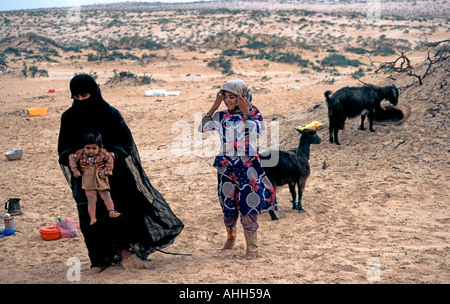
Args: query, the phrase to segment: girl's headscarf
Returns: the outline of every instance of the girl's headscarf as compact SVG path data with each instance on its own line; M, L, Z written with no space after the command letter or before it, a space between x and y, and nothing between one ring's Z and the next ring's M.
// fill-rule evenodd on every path
M236 95L237 96L240 94L248 100L249 104L249 108L252 108L253 106L252 94L251 91L245 82L241 80L232 80L227 82L223 85L221 89L221 91L222 95L224 91L229 92ZM239 113L243 113L242 112L237 105L232 111L228 111L233 114ZM245 94L244 96L244 92L245 90Z

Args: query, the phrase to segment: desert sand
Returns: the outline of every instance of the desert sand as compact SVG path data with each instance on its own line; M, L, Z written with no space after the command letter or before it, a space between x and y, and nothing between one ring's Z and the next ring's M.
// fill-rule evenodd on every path
M359 82L350 75L359 68L350 67L321 71L301 68L297 65L260 59L231 57L234 75L225 75L207 63L222 51L211 47L195 47L171 46L161 50L126 50L140 57L144 53L152 55L148 61L128 59L87 61L87 49L81 53L65 52L52 63L7 56L9 68L0 75L0 139L3 153L18 148L25 150L22 159L10 162L2 155L0 162L0 199L21 198L22 215L16 217L16 229L24 232L0 239L0 284L34 283L79 284L204 284L208 283L255 284L307 284L312 283L375 284L404 283L450 284L449 245L450 238L449 183L450 174L449 143L449 60L437 64L434 72L419 86L416 78L403 74L394 77L368 69ZM82 234L75 238L43 241L39 233L39 227L56 224L57 216L78 220L75 202L58 164L57 144L61 114L71 105L69 83L74 74L83 72L95 74L106 101L120 110L133 134L145 169L154 187L159 190L186 226L180 236L165 251L190 255L174 255L155 252L144 263L111 266L98 275L89 277L84 274L90 265ZM210 107L221 83L234 78L243 79L253 90L254 101L268 124L268 131L280 136L270 141L267 148L291 149L298 145L299 136L294 128L315 121L323 122L323 128L317 131L322 140L321 145L311 145L311 173L303 197L304 214L291 210L289 187L282 187L278 193L279 221L271 221L268 214L260 215L259 236L260 258L245 260L245 243L242 227L238 224L236 248L231 251L221 251L226 236L216 192L216 170L212 166L214 152L206 143L212 134L199 135L196 130L198 120ZM358 130L359 118L347 120L345 132L340 133L341 146L328 142L327 109L323 93L327 90L335 91L342 87L362 85L361 81L378 85L396 85L400 90L399 104L410 108L411 114L400 124L377 122L374 133ZM424 73L426 52L422 49L408 53L417 73ZM24 63L46 69L49 77L24 77L20 71ZM428 40L437 41L449 36L444 27L428 20L425 32L434 24ZM116 72L127 71L139 76L151 76L151 82L145 85L133 79L111 80ZM71 257L81 261L81 278L72 282L68 279ZM327 57L327 47L313 50L302 50L302 57L314 61ZM178 96L146 97L145 90L162 89L181 92ZM418 37L401 27L388 33L412 41ZM48 107L47 116L30 117L27 108ZM369 57L347 53L348 58L357 59L370 67ZM389 56L374 56L371 60L388 61L396 59L397 53ZM184 153L179 153L180 138L188 141ZM205 148L200 151L193 149L200 137ZM40 49L39 41L27 41L23 44ZM346 44L343 40L335 49L342 50ZM20 38L6 43L16 46ZM355 29L354 40L362 33ZM12 20L21 19L19 11ZM373 27L378 36L380 27Z

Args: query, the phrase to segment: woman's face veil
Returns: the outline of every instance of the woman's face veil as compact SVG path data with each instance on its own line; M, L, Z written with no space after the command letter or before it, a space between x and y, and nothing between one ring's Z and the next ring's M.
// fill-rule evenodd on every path
M73 77L70 83L71 98L73 98L77 95L89 93L92 97L96 98L100 96L100 89L98 85L94 79L89 75L85 74L81 74L74 77Z

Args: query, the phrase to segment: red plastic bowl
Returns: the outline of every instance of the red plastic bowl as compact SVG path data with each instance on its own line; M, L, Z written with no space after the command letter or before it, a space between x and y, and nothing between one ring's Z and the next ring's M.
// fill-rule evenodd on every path
M41 235L42 239L47 240L55 240L61 238L61 233L59 229L54 225L50 225L52 226L45 226L40 228L39 231Z

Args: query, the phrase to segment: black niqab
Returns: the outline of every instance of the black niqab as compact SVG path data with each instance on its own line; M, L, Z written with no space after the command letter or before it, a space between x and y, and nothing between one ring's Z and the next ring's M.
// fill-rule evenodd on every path
M144 260L157 248L163 248L173 243L175 238L180 234L184 226L182 222L178 219L162 196L151 184L142 167L138 151L130 131L119 111L107 103L102 97L100 89L93 78L88 75L76 75L70 83L72 96L85 93L90 93L91 97L84 100L75 100L70 108L62 114L58 144L59 162L63 172L72 190L77 206L80 218L80 227L85 239L91 261L91 266L104 266L114 260L114 256L122 249L128 249ZM104 148L115 155L113 175L109 178L111 189L111 195L117 211L122 215L118 218L109 218L104 204L99 195L97 205L97 214L98 222L91 226L87 223L87 201L84 191L81 187L81 178L75 179L68 166L69 155L82 148L82 139L85 134L94 131L98 132L102 135Z

